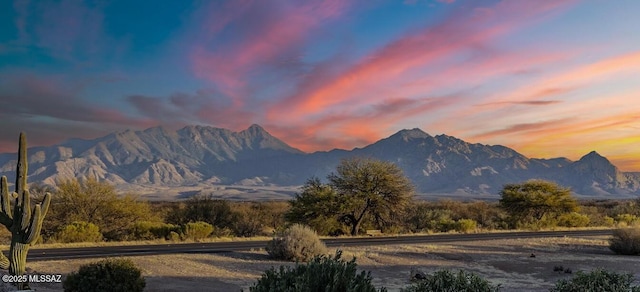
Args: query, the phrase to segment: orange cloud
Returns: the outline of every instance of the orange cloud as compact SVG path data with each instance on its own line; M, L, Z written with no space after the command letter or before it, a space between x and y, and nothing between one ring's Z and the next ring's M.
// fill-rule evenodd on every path
M326 80L323 84L308 91L302 91L274 105L269 111L270 119L286 113L290 120L294 120L322 113L333 106L352 107L381 100L387 97L379 93L401 84L410 82L419 71L428 68L435 69L437 65L475 47L480 47L493 40L529 23L541 15L567 3L557 2L547 2L543 5L531 5L521 1L504 1L492 8L478 8L471 11L461 11L453 17L434 28L428 28L406 36L384 47L342 73Z
M494 99L508 100L510 102L514 102L533 99L547 98L551 96L556 96L576 89L581 87L592 86L596 83L604 82L619 75L631 72L640 72L640 51L615 56L592 63L586 64L554 74L549 74L542 77L539 81L532 84L528 84L522 87L507 93L500 93L495 95Z
M420 100L413 100L400 98L392 99L373 105L356 114L344 112L324 116L318 119L305 121L290 127L282 127L275 124L266 127L279 137L298 148L306 151L325 150L335 148L351 149L356 145L365 145L383 138L386 133L401 130L392 127L398 122L403 120L430 112L436 112L455 103L460 102L461 98L457 96L447 96Z

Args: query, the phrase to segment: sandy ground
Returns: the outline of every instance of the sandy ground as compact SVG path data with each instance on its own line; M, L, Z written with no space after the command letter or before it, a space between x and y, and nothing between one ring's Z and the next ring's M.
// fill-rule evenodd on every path
M412 267L428 273L442 268L461 269L476 273L503 287L502 291L547 291L560 279L570 278L573 274L552 271L554 267L561 265L574 271L589 271L599 267L619 272L634 273L636 284L640 284L640 257L615 255L608 248L607 237L594 237L566 238L513 239L420 245L396 245L361 247L356 248L348 247L343 248L343 258L350 259L355 256L360 269L371 271L376 287L386 286L389 291L397 291L410 283L409 276ZM263 250L242 252L232 252L212 254L186 254L130 257L142 270L147 282L147 291L244 291L260 277L263 271L275 266L294 264L271 260ZM33 273L50 274L66 274L77 269L80 265L94 262L99 259L84 259L78 260L29 262L28 266ZM37 291L62 291L62 284L32 284Z

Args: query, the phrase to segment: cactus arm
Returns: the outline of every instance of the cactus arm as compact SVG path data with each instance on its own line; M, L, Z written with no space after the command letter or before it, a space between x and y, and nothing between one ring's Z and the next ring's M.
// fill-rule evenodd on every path
M25 189L22 194L22 206L21 208L22 210L21 229L26 232L29 227L31 219L31 212L30 195L29 191Z
M9 193L8 188L7 178L3 175L0 180L0 223L4 225L9 229L10 229L13 223L13 219L11 211L11 205Z
M41 229L42 225L41 214L41 209L39 204L35 206L33 216L30 221L29 224L29 228L25 230L27 232L23 235L26 237L24 241L27 244L33 244L40 234Z
M27 174L28 170L27 157L26 136L24 132L21 132L19 138L19 145L18 158L16 178L15 191L17 194L21 194L26 189L27 181Z
M47 192L44 197L42 202L41 203L41 208L42 218L41 220L42 222L47 213L50 205L51 197L51 193Z
M46 193L42 204L37 204L34 208L32 217L29 223L29 227L25 231L25 237L26 235L25 243L32 244L36 241L40 234L44 218L47 212L50 201L50 194Z

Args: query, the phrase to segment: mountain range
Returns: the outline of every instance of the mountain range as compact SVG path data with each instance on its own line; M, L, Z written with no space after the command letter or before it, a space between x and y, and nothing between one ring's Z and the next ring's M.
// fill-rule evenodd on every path
M54 146L29 148L29 181L53 185L60 180L75 177L93 177L124 188L134 186L140 188L159 186L168 188L189 186L202 187L221 185L262 188L300 185L313 176L323 178L332 171L341 159L354 156L375 158L396 163L414 183L419 193L468 195L473 196L496 196L504 184L521 182L530 179L547 179L571 188L577 195L607 198L634 197L640 195L640 173L623 173L606 158L593 151L574 162L565 158L543 159L529 158L508 147L497 145L472 144L451 136L443 135L432 136L417 128L400 131L388 137L362 148L306 153L288 145L270 134L259 125L253 125L240 132L205 126L187 126L178 130L155 127L140 131L127 130L91 140L73 139ZM11 180L15 177L16 153L2 153L0 157L0 175L5 175Z

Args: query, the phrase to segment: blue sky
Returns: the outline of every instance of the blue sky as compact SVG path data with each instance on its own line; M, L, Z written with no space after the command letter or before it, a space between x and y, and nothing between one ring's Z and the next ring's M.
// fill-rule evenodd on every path
M607 157L623 170L640 171L640 153L635 149L640 141L640 39L637 33L640 21L634 14L640 10L640 2L631 0L609 1L522 1L381 1L93 1L67 0L59 1L4 1L0 3L0 120L4 130L0 134L0 151L15 151L17 132L26 131L31 145L51 145L72 138L95 138L110 132L159 126L178 128L191 123L241 130L256 122L282 140L305 151L360 147L388 136L401 129L418 127L433 135L444 133L471 142L506 145L530 157L567 157L574 160L594 149Z

